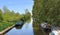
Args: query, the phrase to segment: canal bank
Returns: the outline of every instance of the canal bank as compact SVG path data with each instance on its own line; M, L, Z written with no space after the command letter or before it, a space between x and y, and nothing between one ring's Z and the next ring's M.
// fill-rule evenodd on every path
M42 30L39 23L34 23L33 21L33 25L34 35L49 35L48 31L47 33Z
M0 35L1 35L7 32L15 26L15 24L7 28L0 32Z
M33 23L32 18L30 22L25 22L23 26L13 27L11 30L4 34L5 35L34 35L33 28L33 26L32 21Z

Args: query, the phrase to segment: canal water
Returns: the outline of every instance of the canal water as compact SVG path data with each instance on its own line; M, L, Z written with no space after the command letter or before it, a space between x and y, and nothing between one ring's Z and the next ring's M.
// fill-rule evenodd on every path
M25 24L22 26L15 27L13 28L4 35L34 35L32 23L33 22L32 18L30 22L23 23Z

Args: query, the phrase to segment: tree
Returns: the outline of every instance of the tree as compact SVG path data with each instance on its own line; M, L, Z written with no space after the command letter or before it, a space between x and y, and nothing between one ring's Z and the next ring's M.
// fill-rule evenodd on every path
M2 14L2 10L0 8L0 21L4 20L3 19Z
M4 13L3 15L4 21L13 21L21 19L21 17L19 13L17 12L16 14L14 10L10 11L6 6L3 7Z
M39 23L47 21L47 23L56 24L56 25L60 23L59 20L60 22L60 18L58 18L60 14L60 6L59 8L60 4L60 0L34 0L34 4L32 12L33 12L33 18L36 18L36 23Z
M27 8L25 11L26 12L24 16L25 20L29 20L31 18L31 14L28 10Z

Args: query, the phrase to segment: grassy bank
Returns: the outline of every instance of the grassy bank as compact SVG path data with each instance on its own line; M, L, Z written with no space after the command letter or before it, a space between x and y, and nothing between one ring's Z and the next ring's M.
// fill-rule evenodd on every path
M0 32L9 27L13 25L14 24L16 23L14 22L0 22Z
M47 35L47 33L43 33L39 25L41 24L38 23L33 23L33 25L34 35Z

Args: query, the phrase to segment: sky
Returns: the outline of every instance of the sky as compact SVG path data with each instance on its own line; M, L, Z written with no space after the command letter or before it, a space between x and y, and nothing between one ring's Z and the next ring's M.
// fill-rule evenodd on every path
M21 14L25 13L26 8L27 9L31 12L32 12L33 4L34 4L33 0L0 0L0 9L3 9L4 5L5 6L10 10L12 11L13 9L15 12L19 12Z

